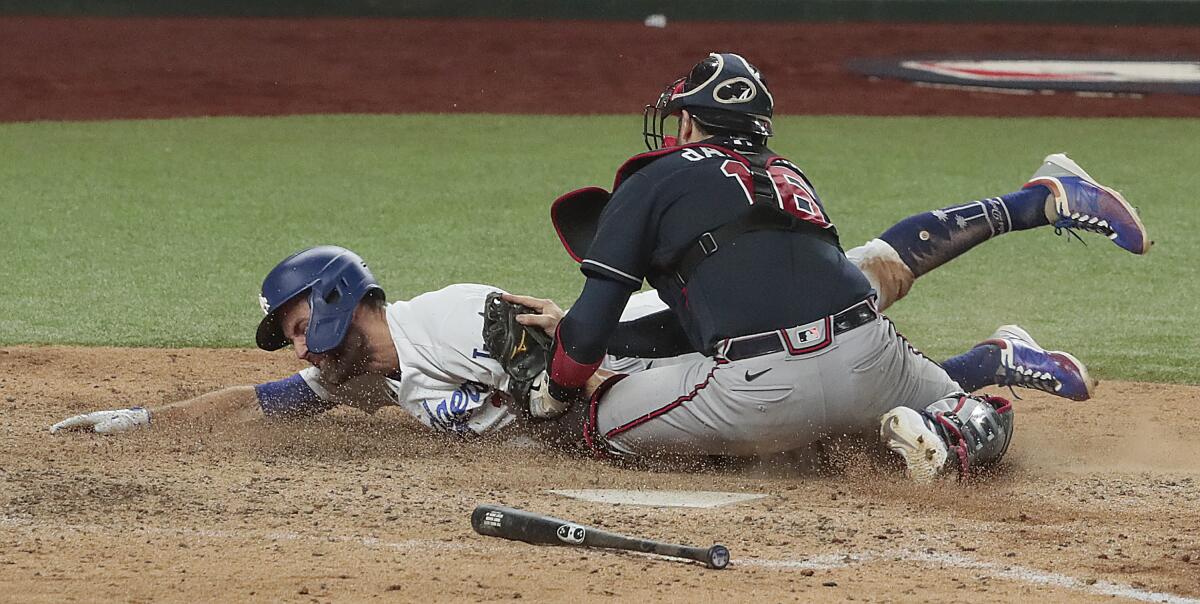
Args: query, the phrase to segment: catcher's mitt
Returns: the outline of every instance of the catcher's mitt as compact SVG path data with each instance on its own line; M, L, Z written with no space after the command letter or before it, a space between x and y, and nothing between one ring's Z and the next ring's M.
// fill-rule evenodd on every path
M552 340L541 328L522 325L515 318L522 314L537 314L536 309L503 300L499 292L487 295L484 310L483 337L485 350L498 361L510 377L509 393L520 403L519 407L527 412L531 386L548 367Z

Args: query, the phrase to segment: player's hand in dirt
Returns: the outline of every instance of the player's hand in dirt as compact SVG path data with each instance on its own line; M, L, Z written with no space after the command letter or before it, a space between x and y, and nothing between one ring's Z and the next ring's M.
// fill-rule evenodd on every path
M540 327L549 335L553 337L560 321L565 314L563 310L552 300L512 294L504 294L503 299L507 301L524 305L537 310L539 315L526 314L517 316L517 321L523 325Z
M51 434L69 430L92 430L97 433L103 434L127 432L144 426L148 426L150 422L150 412L146 409L139 407L100 411L73 416L57 423L50 427Z

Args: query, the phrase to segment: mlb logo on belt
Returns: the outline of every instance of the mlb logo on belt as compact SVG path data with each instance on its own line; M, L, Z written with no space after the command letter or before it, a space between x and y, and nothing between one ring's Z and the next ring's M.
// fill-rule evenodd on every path
M808 324L779 331L791 355L809 354L824 349L832 343L833 334L831 317L826 317Z
M797 332L797 337L799 341L803 343L819 341L822 331L820 326L814 326L806 330Z

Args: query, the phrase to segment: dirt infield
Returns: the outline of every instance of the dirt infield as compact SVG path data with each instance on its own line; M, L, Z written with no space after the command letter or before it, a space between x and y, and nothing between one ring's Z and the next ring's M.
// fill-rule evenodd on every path
M888 601L952 601L1109 600L1107 593L1156 601L1200 596L1200 419L1190 412L1200 388L1123 383L1101 384L1097 399L1084 406L1033 395L1018 403L1018 429L1010 462L998 476L973 486L916 487L852 457L835 471L816 472L780 462L748 467L648 471L565 457L513 442L447 443L426 433L395 409L372 416L345 410L313 421L274 423L260 419L188 430L159 429L115 437L47 434L49 423L84 410L176 399L218 387L277 377L295 366L288 355L235 350L159 350L14 347L0 350L0 407L4 412L0 478L0 600L46 603L77 600L180 601L227 599L316 602L379 598L394 601L571 600ZM475 536L468 523L470 509L484 501L526 507L620 531L699 544L725 542L736 561L726 572L637 555L538 547ZM769 497L725 509L671 510L591 504L545 494L551 488L700 489L765 493Z
M701 55L715 49L736 49L755 61L768 75L782 114L1148 116L1200 116L1200 103L1195 96L1154 95L1143 98L1082 98L1067 94L1022 96L921 88L899 81L869 81L842 68L845 59L948 52L1027 53L1032 51L1110 56L1200 56L1200 34L1196 28L1148 27L1060 27L1017 25L742 24L674 23L662 30L637 23L456 21L319 19L69 19L0 17L0 121L362 112L637 113L675 75L686 71Z

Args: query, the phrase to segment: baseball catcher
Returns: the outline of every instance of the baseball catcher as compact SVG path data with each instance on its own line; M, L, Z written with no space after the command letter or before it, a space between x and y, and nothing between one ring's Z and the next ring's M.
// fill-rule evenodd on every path
M648 152L630 158L618 169L611 195L592 187L560 198L551 213L560 235L587 279L577 301L566 315L549 301L509 298L542 308L541 326L555 339L546 392L574 414L588 443L598 454L643 456L660 454L749 455L800 448L829 434L856 433L872 425L886 446L904 458L911 476L927 480L953 467L961 473L1000 460L1013 433L1013 407L1002 399L964 395L961 382L916 350L879 311L880 304L904 295L912 280L996 235L1053 224L1057 229L1096 232L1136 255L1148 252L1151 243L1133 208L1116 192L1100 185L1065 155L1051 155L1020 192L911 217L867 245L857 257L844 252L828 208L800 167L774 153L766 143L774 134L772 96L760 71L739 54L713 53L667 87L643 115ZM607 380L598 389L587 386L607 356L654 356L694 354L691 360ZM648 281L669 308L629 324L619 318L630 296ZM595 217L593 224L560 226L566 216ZM869 278L862 269L873 265L896 279ZM666 136L667 119L676 120L675 136Z

